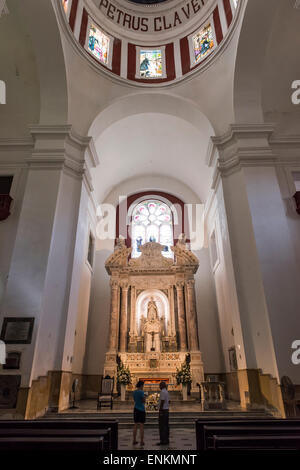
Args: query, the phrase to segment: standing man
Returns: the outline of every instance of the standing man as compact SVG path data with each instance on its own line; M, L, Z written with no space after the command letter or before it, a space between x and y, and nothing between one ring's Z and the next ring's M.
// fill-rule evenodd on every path
M159 422L160 442L156 445L165 445L169 444L169 394L167 390L166 382L161 382L160 387L161 393L160 391L159 410Z

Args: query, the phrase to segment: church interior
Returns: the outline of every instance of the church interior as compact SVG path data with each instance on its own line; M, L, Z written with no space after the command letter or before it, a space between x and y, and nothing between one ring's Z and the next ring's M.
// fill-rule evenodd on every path
M159 384L165 381L170 397L170 421L173 449L202 449L200 437L205 420L230 419L242 426L261 420L261 426L289 425L286 445L300 447L300 84L299 49L300 1L289 0L0 0L0 449L5 449L8 425L25 431L26 422L33 423L28 445L35 439L33 429L45 430L37 423L69 423L66 445L74 445L76 425L104 421L119 423L119 442L111 448L128 449L126 433L132 424L133 392L138 381L144 381L149 437L155 425ZM214 448L226 446L230 439L214 435ZM265 430L264 445L279 446ZM240 447L246 443L238 434L230 442ZM22 435L10 433L16 450ZM182 434L189 436L190 444L178 443ZM254 435L246 445L257 443Z

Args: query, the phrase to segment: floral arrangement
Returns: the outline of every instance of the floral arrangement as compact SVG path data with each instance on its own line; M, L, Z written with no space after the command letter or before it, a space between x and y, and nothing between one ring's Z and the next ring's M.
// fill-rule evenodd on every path
M146 404L147 410L151 411L155 411L158 409L159 399L159 393L154 393L150 395L149 395L146 400Z
M183 363L180 369L177 369L176 377L177 385L181 384L186 385L192 382L192 378L191 374L190 367L189 363L185 362L186 363Z
M117 374L117 380L119 384L126 385L131 384L131 374L129 368L130 367L125 367L123 363L120 361L119 365L118 363Z

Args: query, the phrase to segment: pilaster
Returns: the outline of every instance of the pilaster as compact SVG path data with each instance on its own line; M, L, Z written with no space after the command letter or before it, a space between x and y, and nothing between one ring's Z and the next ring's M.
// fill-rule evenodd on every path
M121 307L120 328L120 352L125 352L127 349L127 333L128 327L127 329L128 317L128 291L129 287L128 283L123 282L121 285Z
M278 171L291 164L295 165L295 152L291 150L284 153L282 145L284 140L275 135L273 124L245 124L231 126L227 133L219 137L213 137L208 156L207 162L215 168L213 187L220 203L220 195L224 202L230 245L243 343L238 351L241 358L245 355L245 363L248 370L262 369L264 374L271 374L278 382L282 375L288 375L296 379L296 371L290 360L290 348L297 322L295 312L300 301L299 288L300 281L289 230L288 222L278 178ZM250 384L248 375L241 381L239 374L239 382L248 382L241 387L250 393Z
M5 316L22 317L29 316L34 318L34 329L31 344L26 346L22 352L22 387L30 387L33 380L40 376L46 376L49 370L62 370L71 371L77 308L79 273L84 254L84 244L83 237L78 235L78 226L80 217L85 217L87 203L91 189L89 171L97 162L97 156L91 138L81 137L74 132L71 126L32 126L30 130L34 143L31 155L27 158L28 174L6 289L4 295L1 313Z
M196 303L195 294L195 280L190 280L186 282L187 292L187 298L188 306L187 317L189 336L189 347L192 352L200 351L199 350L198 328L197 321Z
M186 323L185 310L184 295L183 290L184 286L184 282L177 282L176 285L177 298L178 320L179 333L180 347L180 351L187 351L187 344L186 337L187 339Z
M118 310L119 308L119 304L120 288L118 282L112 279L110 283L111 287L111 304L110 315L109 338L109 352L117 352L119 339L118 328L119 314Z

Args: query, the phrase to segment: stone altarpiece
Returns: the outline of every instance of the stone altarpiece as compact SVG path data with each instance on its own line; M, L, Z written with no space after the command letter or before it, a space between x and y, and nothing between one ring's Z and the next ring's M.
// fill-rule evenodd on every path
M149 242L140 247L141 253L140 257L130 259L131 249L126 247L124 241L119 240L114 251L106 263L106 269L111 278L111 303L108 350L104 368L104 375L116 376L117 364L116 360L118 354L123 363L129 367L132 377L132 386L140 379L144 379L149 383L164 379L168 382L170 391L178 389L175 378L176 372L189 354L192 377L192 391L197 391L197 383L201 383L204 379L202 358L199 348L194 276L198 268L198 259L187 247L183 238L172 249L175 258L167 258L162 255L163 246L155 242Z

